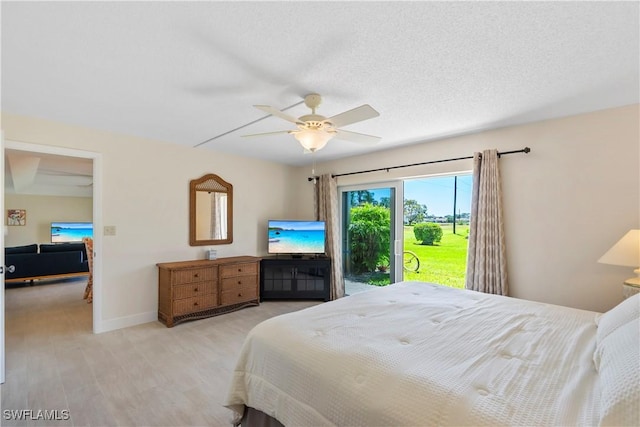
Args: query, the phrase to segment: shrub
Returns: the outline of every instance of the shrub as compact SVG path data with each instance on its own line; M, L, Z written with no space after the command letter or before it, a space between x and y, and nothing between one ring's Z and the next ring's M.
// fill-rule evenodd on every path
M352 264L355 270L360 273L370 271L374 271L376 267L388 259L390 247L390 229L391 223L389 210L381 206L375 206L369 203L351 208L351 222L348 229L349 235L349 246Z
M390 278L388 274L376 277L372 277L367 280L367 284L380 287L385 286L391 284Z
M443 234L442 228L439 224L430 222L425 222L414 225L414 234L417 240L421 242L421 244L426 245L432 245L437 242L440 242Z

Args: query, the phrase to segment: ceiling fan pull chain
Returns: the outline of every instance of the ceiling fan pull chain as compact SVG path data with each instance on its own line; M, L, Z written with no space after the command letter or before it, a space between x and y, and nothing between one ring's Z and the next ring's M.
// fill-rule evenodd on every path
M315 170L316 169L316 165L315 150L311 152L312 158L312 171L311 175L313 178L313 184L316 185L317 183L317 178Z
M312 176L315 176L316 158L315 160L315 151L313 151L311 152L312 158Z

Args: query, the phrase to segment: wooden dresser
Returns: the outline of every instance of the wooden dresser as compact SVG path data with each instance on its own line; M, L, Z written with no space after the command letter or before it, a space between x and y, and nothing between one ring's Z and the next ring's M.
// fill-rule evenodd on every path
M181 322L222 314L249 306L259 305L259 282L260 258L248 256L239 256L209 260L199 260L163 263L158 263L159 273L159 286L158 319L169 327Z

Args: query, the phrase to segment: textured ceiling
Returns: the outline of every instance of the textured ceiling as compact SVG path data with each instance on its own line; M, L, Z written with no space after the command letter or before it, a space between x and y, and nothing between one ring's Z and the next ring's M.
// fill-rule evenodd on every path
M5 194L40 195L47 195L81 197L93 197L93 163L91 159L55 155L40 153L34 153L10 149L5 149Z
M317 162L454 135L631 104L639 102L639 2L127 2L2 2L2 111L16 113L177 143L192 147L223 134L195 149L214 149L296 165L312 162L291 135L245 138L240 135L291 129L294 125L272 116L236 131L231 130L266 116L251 105L264 103L281 109L300 102L305 94L316 92L324 97L317 112L328 117L368 102L381 116L344 129L383 137L375 147L335 139L315 155ZM286 111L295 117L310 111L303 104Z

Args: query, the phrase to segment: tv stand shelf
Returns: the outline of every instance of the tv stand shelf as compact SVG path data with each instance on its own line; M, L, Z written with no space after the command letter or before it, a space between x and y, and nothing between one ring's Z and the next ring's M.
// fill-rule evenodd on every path
M279 255L279 256L266 257L261 260L260 289L260 300L275 299L322 299L327 302L330 298L330 276L331 260L327 257L303 257Z

